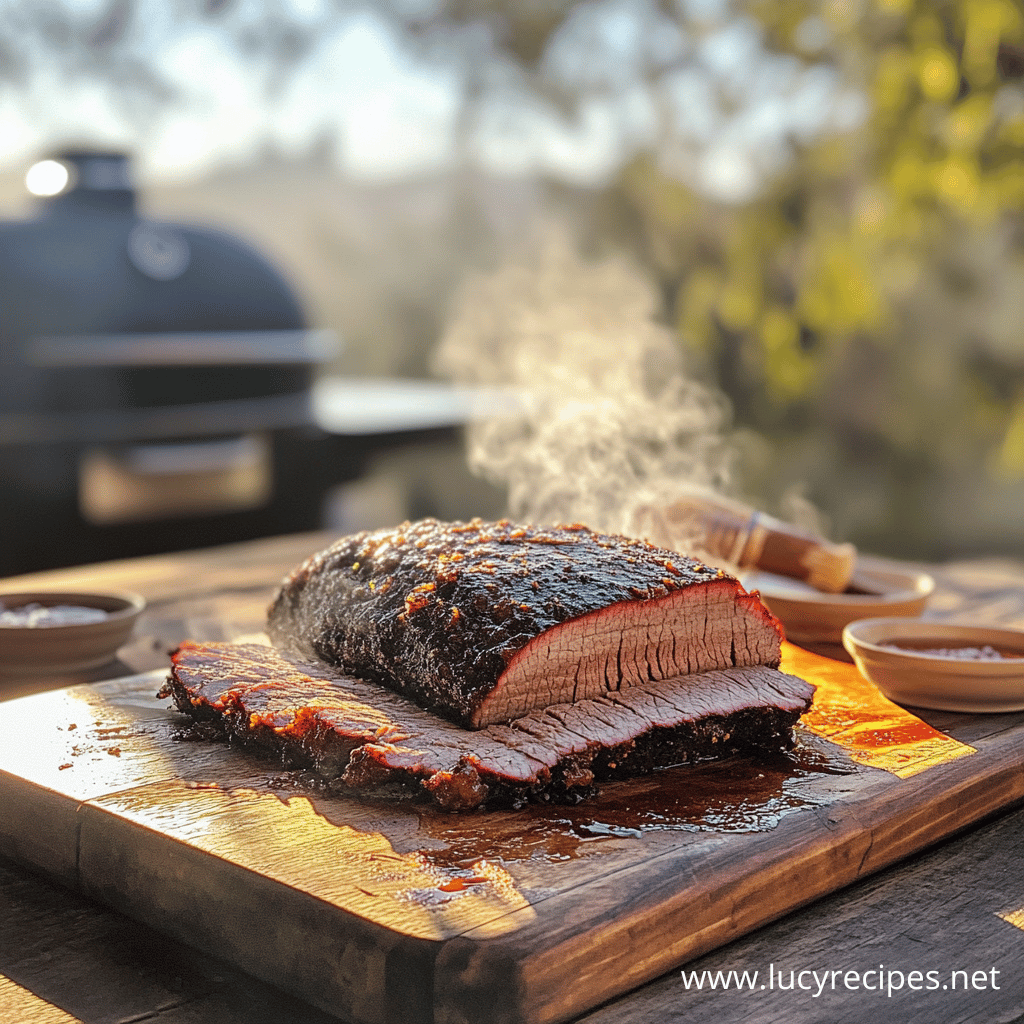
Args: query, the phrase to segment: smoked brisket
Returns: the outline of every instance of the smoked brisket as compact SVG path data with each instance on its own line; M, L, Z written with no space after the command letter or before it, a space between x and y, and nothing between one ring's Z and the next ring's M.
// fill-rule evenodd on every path
M285 581L268 615L268 633L276 646L305 658L317 658L359 678L382 684L462 726L475 729L513 720L553 704L623 700L627 689L696 673L779 663L781 628L769 611L733 577L680 554L622 537L599 534L581 526L546 528L478 521L449 524L427 520L392 529L346 537L304 563Z
M765 666L720 669L608 690L592 698L531 711L508 724L469 731L437 717L399 695L315 661L306 661L260 644L186 643L174 653L171 678L160 695L172 696L178 708L198 721L209 721L230 738L271 753L286 764L312 768L337 790L376 794L405 793L425 798L450 811L486 805L517 806L528 800L573 801L592 794L596 781L637 775L659 767L749 750L778 750L790 746L792 726L810 705L813 688L802 680Z

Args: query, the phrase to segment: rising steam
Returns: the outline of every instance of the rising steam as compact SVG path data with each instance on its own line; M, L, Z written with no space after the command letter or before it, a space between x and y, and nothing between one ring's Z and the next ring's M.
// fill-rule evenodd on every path
M621 256L588 263L578 256L565 234L549 230L529 255L510 260L494 273L466 281L435 359L438 370L459 383L514 388L526 395L524 413L477 423L469 431L469 459L473 471L507 487L510 517L540 523L580 521L598 530L659 538L657 511L685 493L722 491L729 485L730 450L724 436L729 414L724 398L686 377L675 335L655 320L658 302L653 289L637 269Z

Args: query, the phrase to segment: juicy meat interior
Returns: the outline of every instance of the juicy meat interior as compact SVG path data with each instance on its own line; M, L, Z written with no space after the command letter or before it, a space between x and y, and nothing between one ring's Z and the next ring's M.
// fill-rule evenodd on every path
M792 726L810 705L814 689L802 680L764 666L709 671L656 684L642 684L573 704L558 704L531 712L513 722L472 732L441 719L376 684L350 678L318 661L304 661L263 645L185 643L173 656L172 676L162 695L172 695L179 709L199 721L207 720L229 737L273 755L287 764L310 766L337 791L422 797L447 810L464 810L484 805L518 805L528 800L572 802L593 794L595 782L644 774L654 768L747 751L773 751L790 747Z
M344 671L391 687L428 709L471 729L517 719L536 709L601 697L630 687L716 669L779 664L781 627L759 599L722 571L637 540L600 534L580 526L541 528L498 522L445 523L428 520L344 538L300 566L284 583L268 615L268 631L275 645L304 657L316 657Z

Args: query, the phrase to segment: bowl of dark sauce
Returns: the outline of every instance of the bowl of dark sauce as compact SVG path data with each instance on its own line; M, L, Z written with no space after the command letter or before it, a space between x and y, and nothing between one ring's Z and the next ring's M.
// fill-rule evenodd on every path
M854 622L844 629L843 643L862 673L895 703L931 709L967 712L1006 712L1024 710L1024 631L990 626L953 624L918 619L878 618Z

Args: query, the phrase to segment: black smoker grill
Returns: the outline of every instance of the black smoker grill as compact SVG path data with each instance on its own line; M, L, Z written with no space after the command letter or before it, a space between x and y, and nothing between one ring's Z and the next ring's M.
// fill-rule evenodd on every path
M319 527L324 490L355 473L331 456L330 472L325 472L324 436L310 416L310 390L315 366L332 354L331 336L308 330L295 297L277 272L253 248L222 232L150 222L137 214L127 158L119 154L75 152L58 158L72 171L71 188L49 201L36 220L0 225L0 575L82 562L200 546Z

